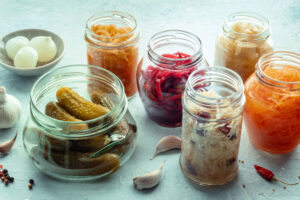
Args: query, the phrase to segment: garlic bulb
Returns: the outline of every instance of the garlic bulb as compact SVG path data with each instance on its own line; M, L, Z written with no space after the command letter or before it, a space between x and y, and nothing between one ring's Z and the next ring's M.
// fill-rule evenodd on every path
M38 54L36 50L29 46L27 46L22 48L21 48L17 53L14 59L14 63L15 67L20 68L32 68L36 67L38 59Z
M5 47L6 52L9 58L13 60L14 60L15 56L20 49L25 46L27 46L29 45L29 41L26 37L22 36L17 36L13 38L12 38L6 42Z
M15 125L19 118L20 118L21 112L21 105L20 103L14 96L6 94L6 90L5 87L0 87L0 128L9 128Z
M30 40L29 45L35 49L38 53L38 61L41 62L48 62L52 60L55 56L57 52L56 44L54 42L51 37L41 36L37 36L39 37L35 37Z

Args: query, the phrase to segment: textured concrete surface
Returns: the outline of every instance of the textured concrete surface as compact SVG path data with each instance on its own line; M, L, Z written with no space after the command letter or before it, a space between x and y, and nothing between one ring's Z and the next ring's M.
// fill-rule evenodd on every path
M23 199L37 200L44 199L70 199L74 200L89 199L183 199L214 199L219 200L244 199L248 200L253 199L286 199L293 200L300 199L300 185L288 187L284 189L282 184L276 183L268 183L258 176L253 168L253 164L261 164L273 170L281 178L289 182L299 181L300 171L300 148L288 155L270 155L257 150L250 144L244 130L240 150L240 159L244 160L245 164L240 164L239 175L234 181L221 187L199 188L188 182L181 173L178 162L179 153L175 151L159 156L154 161L149 161L156 143L162 136L173 134L180 135L180 129L168 129L157 126L148 119L138 96L130 101L130 110L137 121L139 129L138 145L135 152L127 164L112 176L90 183L68 183L55 180L44 175L35 168L23 149L21 133L27 116L29 112L29 95L32 85L38 77L19 77L7 71L0 67L0 85L6 86L8 93L15 95L22 102L23 110L22 118L14 129L0 130L0 142L12 136L17 129L19 134L13 150L8 156L0 156L0 163L7 167L15 178L15 182L7 187L0 183L0 199L18 200ZM216 1L178 0L130 1L99 0L49 1L23 0L0 0L0 37L14 30L26 28L42 28L55 32L64 38L66 46L66 54L58 66L80 63L86 63L86 51L83 36L84 26L87 19L92 14L107 10L116 10L127 11L136 17L142 33L141 49L145 52L148 39L156 32L167 29L181 29L193 32L199 36L203 43L203 51L209 62L213 63L214 48L216 36L221 29L224 19L229 13L239 11L254 11L268 17L271 23L273 39L277 50L286 50L300 52L300 0L250 0L244 1L230 0ZM163 160L166 160L161 184L153 190L143 191L138 191L133 188L132 178L136 176L159 167ZM33 190L29 191L27 187L28 179L34 177L36 184ZM246 188L241 187L245 184Z

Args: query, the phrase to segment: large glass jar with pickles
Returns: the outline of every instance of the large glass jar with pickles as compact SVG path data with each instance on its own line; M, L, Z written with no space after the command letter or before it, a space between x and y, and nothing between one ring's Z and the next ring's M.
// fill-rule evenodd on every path
M128 160L135 148L136 130L136 124L127 108L128 103L122 83L114 74L100 67L84 65L74 65L56 68L50 71L37 80L33 87L31 92L30 113L23 132L23 140L25 149L28 153L34 164L43 172L54 177L67 180L89 180L97 178L113 173Z
M233 13L228 16L225 21L221 32L218 37L216 42L215 61L215 66L224 66L233 70L239 74L245 82L248 77L253 73L255 69L255 65L260 57L264 54L273 51L273 40L272 42L270 27L268 19L262 16L255 13L241 12Z
M116 74L123 83L127 97L131 97L137 92L136 73L139 53L138 44L140 37L140 32L135 18L128 13L116 11L108 11L93 15L87 20L85 31L85 39L87 46L87 50L88 64L102 67Z

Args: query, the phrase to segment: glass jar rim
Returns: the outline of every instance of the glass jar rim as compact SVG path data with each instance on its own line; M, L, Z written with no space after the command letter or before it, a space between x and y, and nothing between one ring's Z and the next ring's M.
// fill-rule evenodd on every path
M69 65L57 67L48 71L39 78L36 81L33 86L31 90L30 97L30 107L33 106L34 111L37 111L37 115L41 116L52 122L63 125L70 125L91 124L97 122L106 118L113 114L123 106L124 100L125 102L125 106L124 112L121 113L120 116L126 113L128 105L128 104L125 93L124 87L121 81L116 75L109 71L103 68L97 66L82 64L76 64L72 65ZM87 67L96 69L104 72L108 74L113 77L120 89L121 97L116 105L107 113L99 117L94 119L77 122L65 121L56 119L49 116L43 113L37 106L37 99L39 98L34 98L34 92L36 89L39 83L46 78L52 73L58 70L70 68L70 67L74 67L78 68L80 67L84 67L88 69ZM90 128L85 130L84 130L71 134L73 133L64 134L66 133L56 134L55 135L70 137L68 138L75 137L82 137L91 136L96 134L99 132L93 133L84 134L80 134L91 130ZM90 77L98 79L100 79L100 77L91 74ZM30 108L31 115L33 114L32 112L32 108ZM73 72L67 72L70 73L75 73Z
M137 30L138 32L138 27L136 19L130 14L126 12L112 10L110 11L100 12L95 14L88 18L87 23L86 21L86 26L85 28L88 33L88 34L92 35L95 40L95 38L109 39L107 38L113 39L117 39L127 37L134 34ZM127 19L132 22L134 26L130 32L120 36L111 37L103 36L99 35L95 33L90 29L89 24L93 22L94 20L106 17L108 17L108 15L115 16L119 16L120 21L124 21L124 19ZM122 44L127 42L129 40L125 40L125 41L118 43L118 44L122 45ZM110 42L101 41L101 43L106 43L108 44L112 42ZM86 33L85 36L86 37L87 37Z
M235 12L230 14L226 17L223 27L224 32L230 32L236 35L244 37L250 37L254 39L252 40L259 40L259 39L268 37L270 34L270 24L268 19L262 15L258 14L254 12ZM265 28L260 32L256 34L252 34L240 33L233 30L232 30L230 26L229 27L230 20L236 20L236 18L246 18L258 21L262 23L262 27Z
M187 89L192 91L194 94L202 99L204 99L216 101L224 99L232 98L239 99L242 95L243 97L244 87L243 82L241 77L234 71L225 67L219 66L213 66L209 67L206 67L198 69L192 72L187 81L186 86L187 84ZM211 97L204 95L201 94L201 93L194 89L194 84L192 78L196 76L195 75L200 73L205 70L216 72L222 72L227 75L231 75L230 74L233 76L232 78L236 79L236 87L238 87L238 88L237 92L225 97ZM214 103L210 105L219 105L216 103ZM199 100L192 98L197 101Z
M187 31L175 29L168 29L170 30L166 30L158 32L151 37L148 44L148 48L150 56L155 60L159 60L160 61L164 60L166 62L161 62L164 64L169 64L174 62L191 60L189 59L193 58L197 58L201 61L203 57L202 50L202 43L199 37L192 33ZM171 58L165 57L155 52L154 44L159 38L167 36L172 36L169 34L177 34L181 34L188 37L194 41L197 45L197 51L188 57L184 58ZM175 69L183 69L187 68L192 67L196 64L193 62L188 63L171 69L177 70ZM172 38L173 40L176 36Z
M244 87L242 79L236 72L232 70L225 67L219 66L214 66L212 67L200 68L196 70L190 75L186 84L186 89L185 89L183 101L182 100L184 110L191 115L200 120L204 120L213 122L220 121L219 119L207 119L190 112L186 105L187 95L193 103L212 109L216 109L216 108L220 109L225 108L229 106L236 105L243 106L246 100L244 93ZM230 81L231 85L235 84L236 92L234 92L230 95L223 97L211 97L203 95L194 88L194 83L196 83L192 79L197 77L197 74L201 74L204 78L206 74L202 75L204 70L212 72L220 72L224 75L231 79ZM238 113L230 118L227 118L221 121L227 121L237 117L241 114ZM224 105L221 100L231 99L230 103ZM202 101L198 100L202 98ZM235 81L234 84L232 81Z
M260 57L255 67L256 69L255 73L256 75L263 83L268 85L274 87L289 89L294 85L300 85L300 81L292 82L287 82L278 80L271 77L264 73L264 66L270 62L275 62L279 59L281 59L281 61L292 62L293 64L297 64L300 71L300 54L298 53L286 51L275 51L267 53ZM296 90L300 90L300 87L298 88L294 89ZM276 58L278 59L274 59L275 58Z

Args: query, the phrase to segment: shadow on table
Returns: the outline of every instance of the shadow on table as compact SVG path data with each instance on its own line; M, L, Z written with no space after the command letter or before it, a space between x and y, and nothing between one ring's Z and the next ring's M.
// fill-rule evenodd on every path
M288 153L282 154L272 154L258 149L254 146L251 144L251 152L256 155L257 159L257 164L264 163L268 164L270 166L283 167L289 165L289 164L297 154L297 152L296 154L297 148L293 151Z

